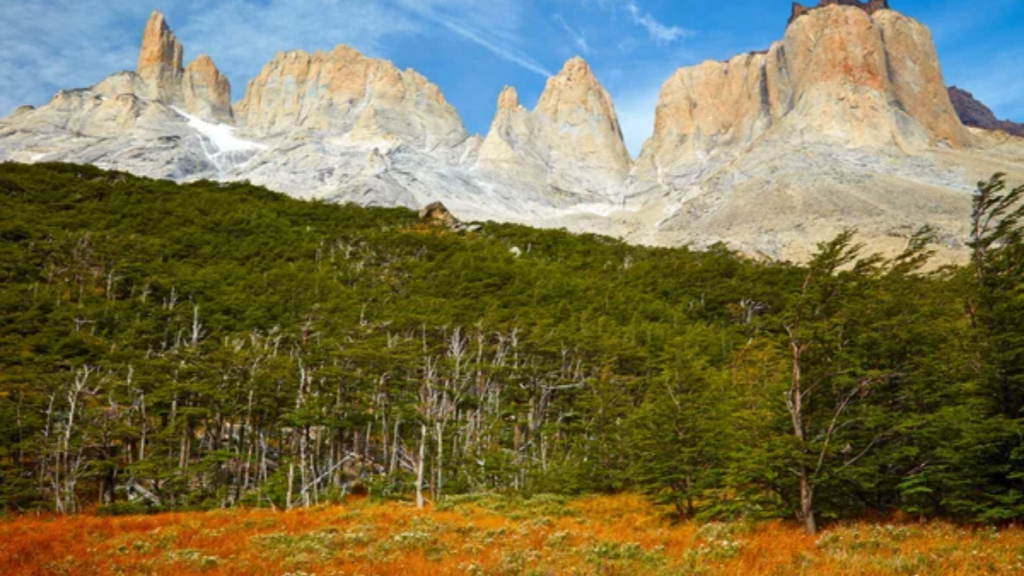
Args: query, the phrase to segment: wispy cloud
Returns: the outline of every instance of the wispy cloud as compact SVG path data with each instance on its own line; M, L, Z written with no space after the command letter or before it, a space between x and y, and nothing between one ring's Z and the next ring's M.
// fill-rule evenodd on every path
M253 77L280 50L329 50L340 44L348 44L371 56L384 57L392 56L388 48L392 40L422 31L424 26L399 6L386 3L368 3L361 0L270 0L257 3L250 0L217 0L204 3L202 10L189 11L186 18L170 18L170 24L185 45L188 59L207 51L236 84L236 88L244 88L244 82Z
M669 26L662 23L650 14L642 11L635 2L631 1L626 4L626 8L634 23L646 29L649 35L654 42L662 45L671 43L693 35L693 32L677 26Z
M548 69L519 50L508 46L502 46L497 42L487 38L479 32L469 29L454 21L438 17L435 21L467 40L477 44L498 56L525 69L545 77L549 77L553 75Z
M493 0L483 3L472 0L395 0L405 9L432 23L440 25L464 39L480 46L503 59L546 78L552 75L548 69L520 48L519 25L527 6L518 0Z
M555 19L573 40L574 45L578 48L583 55L588 55L590 52L590 47L585 37L582 33L577 31L570 26L568 24L561 15L556 15Z
M130 5L107 5L101 0L54 0L46 3L27 0L4 0L4 31L0 38L0 116L4 116L20 104L44 104L60 89L92 85L113 72L134 66L138 48L134 39L127 39L119 35L105 35L94 31L110 30L120 18L132 18L137 9Z

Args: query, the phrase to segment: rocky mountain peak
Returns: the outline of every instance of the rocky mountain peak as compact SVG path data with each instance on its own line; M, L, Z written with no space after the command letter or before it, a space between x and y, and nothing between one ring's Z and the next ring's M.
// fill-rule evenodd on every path
M498 104L498 111L517 111L520 107L519 95L516 89L511 86L506 86L499 95Z
M705 161L714 156L726 157L767 136L782 142L818 142L852 147L909 151L940 145L959 149L970 140L949 102L935 47L927 27L893 10L868 10L888 3L823 2L820 7L802 15L788 27L783 41L773 44L767 52L740 55L727 62L710 62L680 70L664 85L658 108L655 133L640 161L641 168L653 170Z
M168 25L164 15L154 10L146 26L136 71L144 86L145 95L154 100L179 102L180 98L180 88L184 71L183 64L184 49L182 45Z
M577 57L568 61L558 75L550 78L535 110L530 113L520 106L518 95L514 88L506 87L499 97L497 113L490 132L480 149L478 167L501 179L554 190L560 194L572 190L589 199L609 200L624 183L633 164L625 145L612 99L583 59Z
M1008 120L999 120L990 108L975 98L973 94L953 85L949 90L950 99L957 113L964 125L987 130L998 130L1016 136L1024 138L1024 124L1015 123Z
M793 2L791 16L789 22L791 24L798 18L816 9L833 5L857 7L871 15L880 10L889 9L889 4L888 0L866 0L862 2L859 0L820 0L817 6L811 7L806 7L797 2Z
M615 114L610 98L593 73L588 63L578 56L568 61L556 76L549 78L537 108L552 117L562 114L567 108L578 107L584 108L593 113L599 113L610 119Z
M446 100L438 87L413 70L401 71L390 62L367 57L351 47L342 45L329 52L318 51L312 54L302 51L279 53L248 86L245 97L236 111L240 123L256 134L271 136L324 131L330 131L353 143L391 146L398 141L421 150L433 149L441 145L452 147L464 142L467 136L458 113Z
M98 91L110 96L131 92L155 102L183 108L190 113L206 121L226 123L233 123L233 114L230 101L231 93L230 81L220 72L210 55L202 54L184 69L184 48L168 24L164 15L155 10L148 21L144 32L135 79L119 75L112 76L96 87Z
M233 123L234 119L230 100L231 96L231 86L229 80L220 71L210 56L202 54L187 67L184 74L182 88L185 105L189 112L205 120L215 121L223 123Z
M594 75L588 63L581 56L575 56L566 62L562 69L556 77L564 79L568 81L581 81L596 82Z

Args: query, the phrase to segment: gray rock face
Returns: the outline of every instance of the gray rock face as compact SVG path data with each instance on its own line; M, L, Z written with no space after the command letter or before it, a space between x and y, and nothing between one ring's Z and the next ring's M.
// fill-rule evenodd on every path
M1024 124L998 119L990 108L975 98L973 94L957 87L953 86L949 88L950 98L957 113L964 125L987 130L996 130L1020 137L1024 137Z
M458 220L497 220L613 235L635 243L705 247L721 241L751 256L801 261L843 229L856 227L872 249L897 253L918 226L928 223L939 230L943 262L963 260L972 186L997 171L1024 182L1024 140L963 127L944 87L931 36L922 25L877 3L868 11L860 3L828 2L794 19L783 40L764 52L679 70L664 85L652 137L635 163L627 154L612 100L584 61L574 58L549 83L535 110L526 110L511 87L500 95L495 119L486 137L471 136L438 87L413 70L404 71L343 46L329 52L281 52L249 85L244 98L232 107L229 82L206 55L183 67L184 50L159 12L147 24L137 71L117 73L89 89L62 91L40 108L22 107L0 122L0 161L86 163L156 178L246 180L300 198L419 209L440 201Z
M216 176L215 167L203 153L200 140L173 109L128 93L122 93L112 96L104 95L101 85L98 89L62 91L46 106L21 112L0 122L0 161L36 162L57 161L92 164L105 168L123 170L145 176L183 181ZM125 73L115 80L129 82L135 79L133 74Z

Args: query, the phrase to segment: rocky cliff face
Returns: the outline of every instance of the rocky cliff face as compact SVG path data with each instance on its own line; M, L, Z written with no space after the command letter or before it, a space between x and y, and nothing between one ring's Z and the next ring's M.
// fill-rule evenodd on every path
M191 114L208 121L228 123L234 122L230 101L231 87L227 77L222 74L208 55L202 54L186 68L183 67L184 57L184 48L168 25L163 14L154 11L146 25L133 85L124 82L98 91L110 95L131 93L154 102L182 108Z
M46 105L0 121L0 160L80 162L129 171L147 176L181 180L216 177L223 171L217 158L220 151L209 135L198 132L182 112L209 123L231 123L230 84L209 57L204 55L184 69L183 65L184 49L161 13L155 11L146 25L136 71L117 73L86 89L61 91Z
M611 200L619 195L631 169L632 162L624 143L617 116L611 98L595 77L589 65L579 57L568 61L559 74L549 80L535 110L531 112L521 107L515 88L506 88L499 97L497 114L487 137L479 150L477 168L482 172L501 179L543 187L558 194L572 194L599 200Z
M919 149L938 144L959 148L969 142L946 94L937 55L928 30L916 21L888 9L870 15L865 10L831 5L810 12L789 26L784 41L775 44L764 54L744 54L726 62L711 62L677 71L664 86L658 106L654 136L647 144L638 164L649 173L705 161L711 156L736 152L768 134L790 142L829 142L858 147Z
M974 141L952 108L929 31L923 25L878 3L826 2L816 9L801 12L787 28L785 38L763 53L741 55L727 62L711 62L679 71L663 86L654 134L639 157L630 200L649 212L662 203L657 235L701 243L719 239L746 251L776 258L805 258L807 248L847 227L857 227L871 237L903 237L919 222L942 222L952 239L963 232L955 227L968 206L970 185L956 176L956 169L937 159L933 151L966 149Z
M136 72L143 87L139 95L155 101L176 104L183 104L181 88L184 73L183 62L184 50L182 45L168 26L163 14L154 11L145 29Z
M328 52L309 53L297 51L278 54L248 86L245 98L236 106L236 117L243 134L271 148L239 171L237 176L301 197L355 202L366 205L419 207L441 199L450 207L472 210L480 189L457 166L477 143L469 137L456 110L446 100L438 87L413 70L401 71L389 62L367 57L345 45ZM497 206L504 206L502 198L492 199Z
M1016 123L1006 120L999 120L990 108L975 98L971 93L954 86L949 88L949 95L953 105L960 119L964 125L987 130L1001 131L1016 136L1024 138L1024 124Z
M366 57L350 47L340 46L333 51L310 54L303 51L281 53L263 69L259 76L249 83L245 97L238 106L238 122L250 133L264 137L276 137L311 132L328 133L353 144L378 146L388 148L402 143L424 151L440 147L455 148L469 138L457 112L446 100L439 88L414 70L400 71L389 62Z
M203 54L188 66L183 75L182 84L182 95L185 108L192 114L201 118L223 123L232 124L234 120L231 102L231 88L229 80L222 74L213 61L208 55Z

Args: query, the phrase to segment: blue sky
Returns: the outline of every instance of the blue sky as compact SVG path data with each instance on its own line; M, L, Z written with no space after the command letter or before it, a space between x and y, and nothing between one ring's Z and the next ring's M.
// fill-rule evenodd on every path
M675 69L710 59L725 59L740 52L763 49L783 36L791 0L37 0L1 0L5 30L0 36L0 117L22 104L44 104L58 89L89 86L116 71L134 68L144 23L152 9L161 9L184 44L188 61L204 52L210 54L232 81L235 99L242 97L246 84L280 49L329 49L344 42L370 55L390 59L402 68L413 67L438 84L458 109L470 132L485 133L493 117L497 96L505 85L517 86L525 106L534 105L547 79L575 54L587 59L615 100L627 141L634 154L652 131L654 111L660 86ZM892 0L893 7L927 24L933 31L948 82L969 89L1001 117L1024 122L1024 0L993 0L971 3L960 0Z

